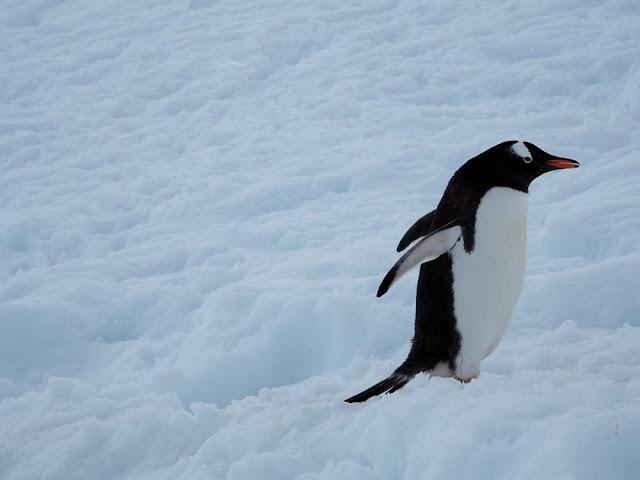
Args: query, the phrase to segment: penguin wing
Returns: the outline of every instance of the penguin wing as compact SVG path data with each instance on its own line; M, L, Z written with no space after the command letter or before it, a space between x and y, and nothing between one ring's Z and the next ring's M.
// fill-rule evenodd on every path
M385 276L380 285L377 293L377 297L384 295L388 290L398 279L417 265L433 260L451 249L456 243L462 235L462 230L460 225L450 225L454 222L452 222L427 235L418 242L399 259Z
M420 237L423 237L428 234L431 227L436 210L433 210L419 219L409 228L400 241L397 247L397 252L401 252L408 246Z

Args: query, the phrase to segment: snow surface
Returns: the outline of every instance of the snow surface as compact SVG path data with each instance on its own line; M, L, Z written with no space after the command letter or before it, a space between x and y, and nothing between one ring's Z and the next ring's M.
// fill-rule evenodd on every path
M337 1L137 0L4 0L0 14L0 479L418 479L485 478L636 479L640 470L640 252L640 3L635 0L446 1L388 0ZM395 246L407 227L436 204L450 175L464 160L506 139L525 139L552 153L581 161L581 169L551 173L533 183L530 206L528 266L523 295L501 346L483 365L482 377L468 385L422 375L398 393L355 406L341 401L389 374L405 356L413 329L414 276L408 275L381 300L374 297L380 279L398 257Z

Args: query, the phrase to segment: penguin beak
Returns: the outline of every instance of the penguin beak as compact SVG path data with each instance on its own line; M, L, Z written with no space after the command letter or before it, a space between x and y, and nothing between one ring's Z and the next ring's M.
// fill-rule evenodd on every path
M580 164L574 160L563 158L552 158L545 161L545 163L553 169L561 169L574 168L578 168Z

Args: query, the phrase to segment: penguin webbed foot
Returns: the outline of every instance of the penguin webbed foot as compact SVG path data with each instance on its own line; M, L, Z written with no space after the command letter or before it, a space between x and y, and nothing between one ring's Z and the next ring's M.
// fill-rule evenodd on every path
M467 377L454 376L455 379L464 384L468 384L473 380L479 377L480 376L480 372L478 371Z

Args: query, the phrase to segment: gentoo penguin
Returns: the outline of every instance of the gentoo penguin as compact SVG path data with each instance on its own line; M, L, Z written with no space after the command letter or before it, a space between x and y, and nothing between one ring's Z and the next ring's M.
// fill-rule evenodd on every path
M417 265L421 264L417 287L415 329L410 351L405 361L387 378L351 398L347 402L362 402L373 396L393 392L401 388L420 372L443 377L452 377L466 383L479 376L481 361L494 351L502 337L515 307L522 287L526 256L526 221L529 185L536 177L553 170L579 167L578 161L553 156L529 142L507 141L493 147L466 162L453 175L436 209L419 219L403 236L397 248L398 253L418 240L396 263L382 280L376 296L381 297L404 274Z

